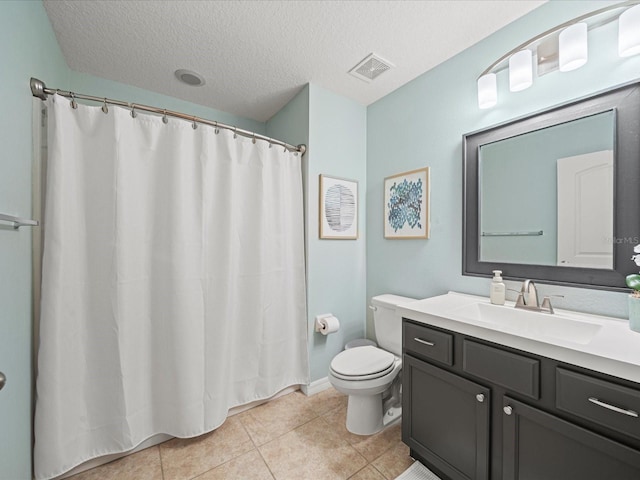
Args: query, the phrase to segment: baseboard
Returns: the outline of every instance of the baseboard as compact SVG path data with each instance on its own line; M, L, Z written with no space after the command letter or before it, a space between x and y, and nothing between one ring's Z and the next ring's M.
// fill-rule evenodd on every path
M327 376L318 380L314 381L307 385L301 385L300 388L305 395L310 396L332 387Z

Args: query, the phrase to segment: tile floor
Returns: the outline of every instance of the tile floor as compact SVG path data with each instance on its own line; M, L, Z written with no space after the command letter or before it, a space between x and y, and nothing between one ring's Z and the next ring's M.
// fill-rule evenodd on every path
M360 436L349 433L345 427L347 397L332 388L309 397L297 391L231 417L216 431L191 439L175 439L71 477L72 480L219 480L223 479L244 480L347 480L393 480L413 463L408 448L401 441L399 423L373 436Z

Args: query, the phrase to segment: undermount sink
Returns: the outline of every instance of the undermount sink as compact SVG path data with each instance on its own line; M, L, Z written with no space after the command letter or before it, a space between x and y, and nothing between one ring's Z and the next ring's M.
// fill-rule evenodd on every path
M450 311L451 315L472 322L489 326L517 335L532 338L551 338L581 344L588 344L602 328L601 324L576 318L571 318L562 314L551 314L483 303L472 303Z

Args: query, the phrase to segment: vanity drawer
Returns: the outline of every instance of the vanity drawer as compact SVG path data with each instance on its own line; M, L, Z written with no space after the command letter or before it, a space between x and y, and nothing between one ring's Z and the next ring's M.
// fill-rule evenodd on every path
M405 322L403 330L403 344L407 353L412 353L425 358L435 360L449 366L453 365L453 335L429 328L425 326L417 325Z
M539 385L540 381L540 361L531 358L465 339L463 343L463 370L472 375L534 399L540 399Z
M561 410L640 440L640 391L560 368L556 369L556 407Z

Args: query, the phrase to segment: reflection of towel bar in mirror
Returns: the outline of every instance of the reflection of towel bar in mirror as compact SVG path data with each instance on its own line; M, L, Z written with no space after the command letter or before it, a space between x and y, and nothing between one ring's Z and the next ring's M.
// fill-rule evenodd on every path
M482 237L497 236L539 236L543 235L543 230L538 230L536 231L530 231L508 232L482 232Z
M0 213L0 221L11 222L15 230L22 226L35 226L39 225L39 221L33 220L25 219L10 215Z

